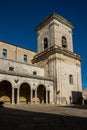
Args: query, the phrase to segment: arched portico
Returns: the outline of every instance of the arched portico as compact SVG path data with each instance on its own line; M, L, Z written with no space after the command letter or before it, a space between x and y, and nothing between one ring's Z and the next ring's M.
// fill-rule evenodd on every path
M22 102L27 103L31 102L31 88L29 84L27 83L22 83L20 86L20 93L19 98L19 102L22 103Z
M40 103L46 103L46 89L44 85L39 85L37 88L37 98L39 98Z
M12 103L12 85L9 81L5 80L2 80L0 83L0 100L6 103L9 103L7 102Z

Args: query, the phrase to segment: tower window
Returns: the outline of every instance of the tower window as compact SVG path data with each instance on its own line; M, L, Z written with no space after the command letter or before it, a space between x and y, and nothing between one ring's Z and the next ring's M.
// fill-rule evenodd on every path
M27 55L24 55L23 59L24 63L27 63Z
M5 58L6 60L7 56L7 51L8 50L4 49L2 51L2 58Z
M67 48L67 41L66 37L63 36L62 39L62 46L63 48Z
M44 49L47 49L48 47L48 39L46 38L44 38Z
M73 75L69 75L69 83L72 84L73 84Z

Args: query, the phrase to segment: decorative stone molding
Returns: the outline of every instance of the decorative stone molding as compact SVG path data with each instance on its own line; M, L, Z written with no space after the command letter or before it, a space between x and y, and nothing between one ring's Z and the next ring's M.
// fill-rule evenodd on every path
M54 78L41 76L33 75L26 74L14 72L4 71L0 70L1 75L2 74L16 76L29 78L36 79L44 80L53 81L53 79Z
M47 59L50 55L57 53L59 53L67 56L78 60L81 61L82 60L80 56L81 55L78 55L68 50L63 48L56 45L53 46L47 49L40 53L36 54L32 60L32 63L36 63L43 60L43 59Z

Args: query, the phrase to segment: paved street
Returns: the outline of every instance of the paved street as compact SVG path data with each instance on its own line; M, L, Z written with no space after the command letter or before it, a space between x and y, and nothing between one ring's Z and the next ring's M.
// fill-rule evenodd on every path
M87 130L87 108L71 106L72 107L61 107L54 105L14 105L4 105L4 107L0 108L0 130Z

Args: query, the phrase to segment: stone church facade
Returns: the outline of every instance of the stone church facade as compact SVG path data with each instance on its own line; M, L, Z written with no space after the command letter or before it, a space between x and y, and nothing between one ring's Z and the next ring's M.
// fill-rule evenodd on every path
M74 103L78 103L78 102L81 97L82 90L81 77L81 56L73 52L72 31L73 27L72 24L62 17L54 13L49 16L45 19L37 26L35 30L37 34L37 52L34 52L30 50L11 44L1 41L0 44L0 100L6 102L4 103L19 104L23 103L34 104L44 103L64 105L70 103L70 97L72 98L73 102Z

